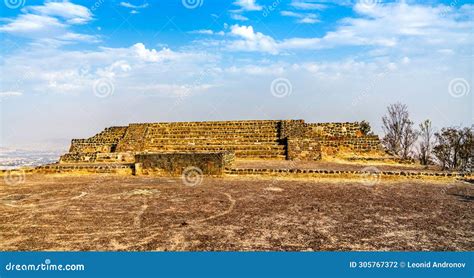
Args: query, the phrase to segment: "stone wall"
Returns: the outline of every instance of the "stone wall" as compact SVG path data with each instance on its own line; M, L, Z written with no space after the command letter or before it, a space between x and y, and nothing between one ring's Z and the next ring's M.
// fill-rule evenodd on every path
M360 124L357 122L348 122L344 123L307 123L308 133L309 136L324 137L359 137L363 135L360 129Z
M340 151L344 148L351 151L356 152L383 152L378 136L364 136L360 137L339 137L329 138L331 137L322 138L318 140L324 150L324 148L328 149L330 148L334 149L331 152L335 153Z
M131 175L133 172L133 164L119 164L115 163L99 164L84 164L79 163L75 164L52 164L35 167L34 172L37 173L51 174L58 173L75 173L80 174L84 173L95 174L116 174Z
M302 138L306 137L307 127L304 121L305 120L281 120L279 124L279 138L282 139L291 138Z
M105 153L107 152L101 153L96 152L94 153L69 153L65 154L60 157L59 163L63 164L74 163L133 163L135 160L134 153L127 152L123 153L111 152Z
M332 155L341 152L368 153L378 153L380 156L384 154L383 148L377 135L365 135L361 130L360 124L357 122L352 123L311 123L307 124L307 137L313 138L319 141L323 155Z
M322 155L321 154L321 145L317 140L311 139L291 138L291 137L287 139L287 159L290 160L320 160Z
M166 175L177 176L183 174L184 170L190 167L196 167L204 175L222 175L224 171L232 162L234 158L234 154L227 152L220 152L218 153L161 153L139 154L135 155L135 175L142 175L152 174L157 175Z
M357 178L361 180L367 179L368 176L375 180L382 178L386 179L391 178L409 178L418 179L422 178L447 179L458 178L470 179L474 178L474 174L467 172L447 172L425 171L386 171L360 170L356 171L338 170L306 169L300 169L288 168L284 169L262 168L233 168L225 171L230 175L266 175L278 177L288 176L293 177L313 177L317 178L322 177L330 177L339 178L343 177L352 178Z
M71 146L69 152L72 153L87 153L106 152L110 152L114 151L116 144L104 142L97 141L93 141L88 139L73 139L71 143Z

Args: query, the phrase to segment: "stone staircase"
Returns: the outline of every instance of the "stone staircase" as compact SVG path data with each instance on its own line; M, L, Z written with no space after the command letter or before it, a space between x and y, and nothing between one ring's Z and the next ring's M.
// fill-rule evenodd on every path
M188 151L195 152L234 151L237 158L262 158L285 159L286 156L285 145L279 143L278 130L278 125L276 121L234 121L230 122L185 122L148 124L143 147L140 151L148 152L169 151L184 152Z
M72 139L71 146L69 152L72 153L84 153L107 152L114 152L117 145L129 128L125 127L109 127L103 131L89 138L85 139Z

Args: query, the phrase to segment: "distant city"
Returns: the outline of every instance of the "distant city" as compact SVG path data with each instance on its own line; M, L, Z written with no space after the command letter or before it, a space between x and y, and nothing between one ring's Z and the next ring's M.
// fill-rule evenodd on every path
M0 170L6 170L13 169L21 167L28 167L51 163L58 161L59 157L64 151L34 151L26 150L12 149L0 148Z

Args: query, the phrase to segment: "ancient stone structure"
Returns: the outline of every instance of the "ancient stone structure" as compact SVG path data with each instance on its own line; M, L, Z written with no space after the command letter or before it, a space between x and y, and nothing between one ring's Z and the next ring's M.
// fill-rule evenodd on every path
M300 160L319 160L323 155L334 154L344 151L356 153L383 153L378 137L374 135L367 135L362 132L359 123L306 123L302 120L254 120L250 121L221 121L199 122L177 122L132 124L122 127L111 127L87 139L73 139L69 152L60 158L60 163L64 164L79 163L135 163L139 155L153 153L209 153L230 152L234 154L236 158L252 158Z
M215 153L147 153L137 154L134 166L135 175L149 174L171 176L181 175L183 170L188 169L196 169L201 175L222 175L228 166L230 166L234 158L233 153L227 152L219 152Z

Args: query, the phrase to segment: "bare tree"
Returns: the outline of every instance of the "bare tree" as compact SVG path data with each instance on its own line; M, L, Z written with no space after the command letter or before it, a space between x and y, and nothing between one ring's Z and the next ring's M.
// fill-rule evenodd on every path
M387 150L394 155L396 155L404 159L410 158L412 148L417 139L418 134L413 127L413 122L409 119L409 115L407 106L400 103L392 104L387 107L387 114L382 118L383 122L383 128L385 135L382 142Z
M419 125L420 131L420 135L421 139L418 145L418 157L422 165L427 165L431 163L432 162L433 140L433 136L434 132L432 126L432 124L430 120L425 120L424 122Z

